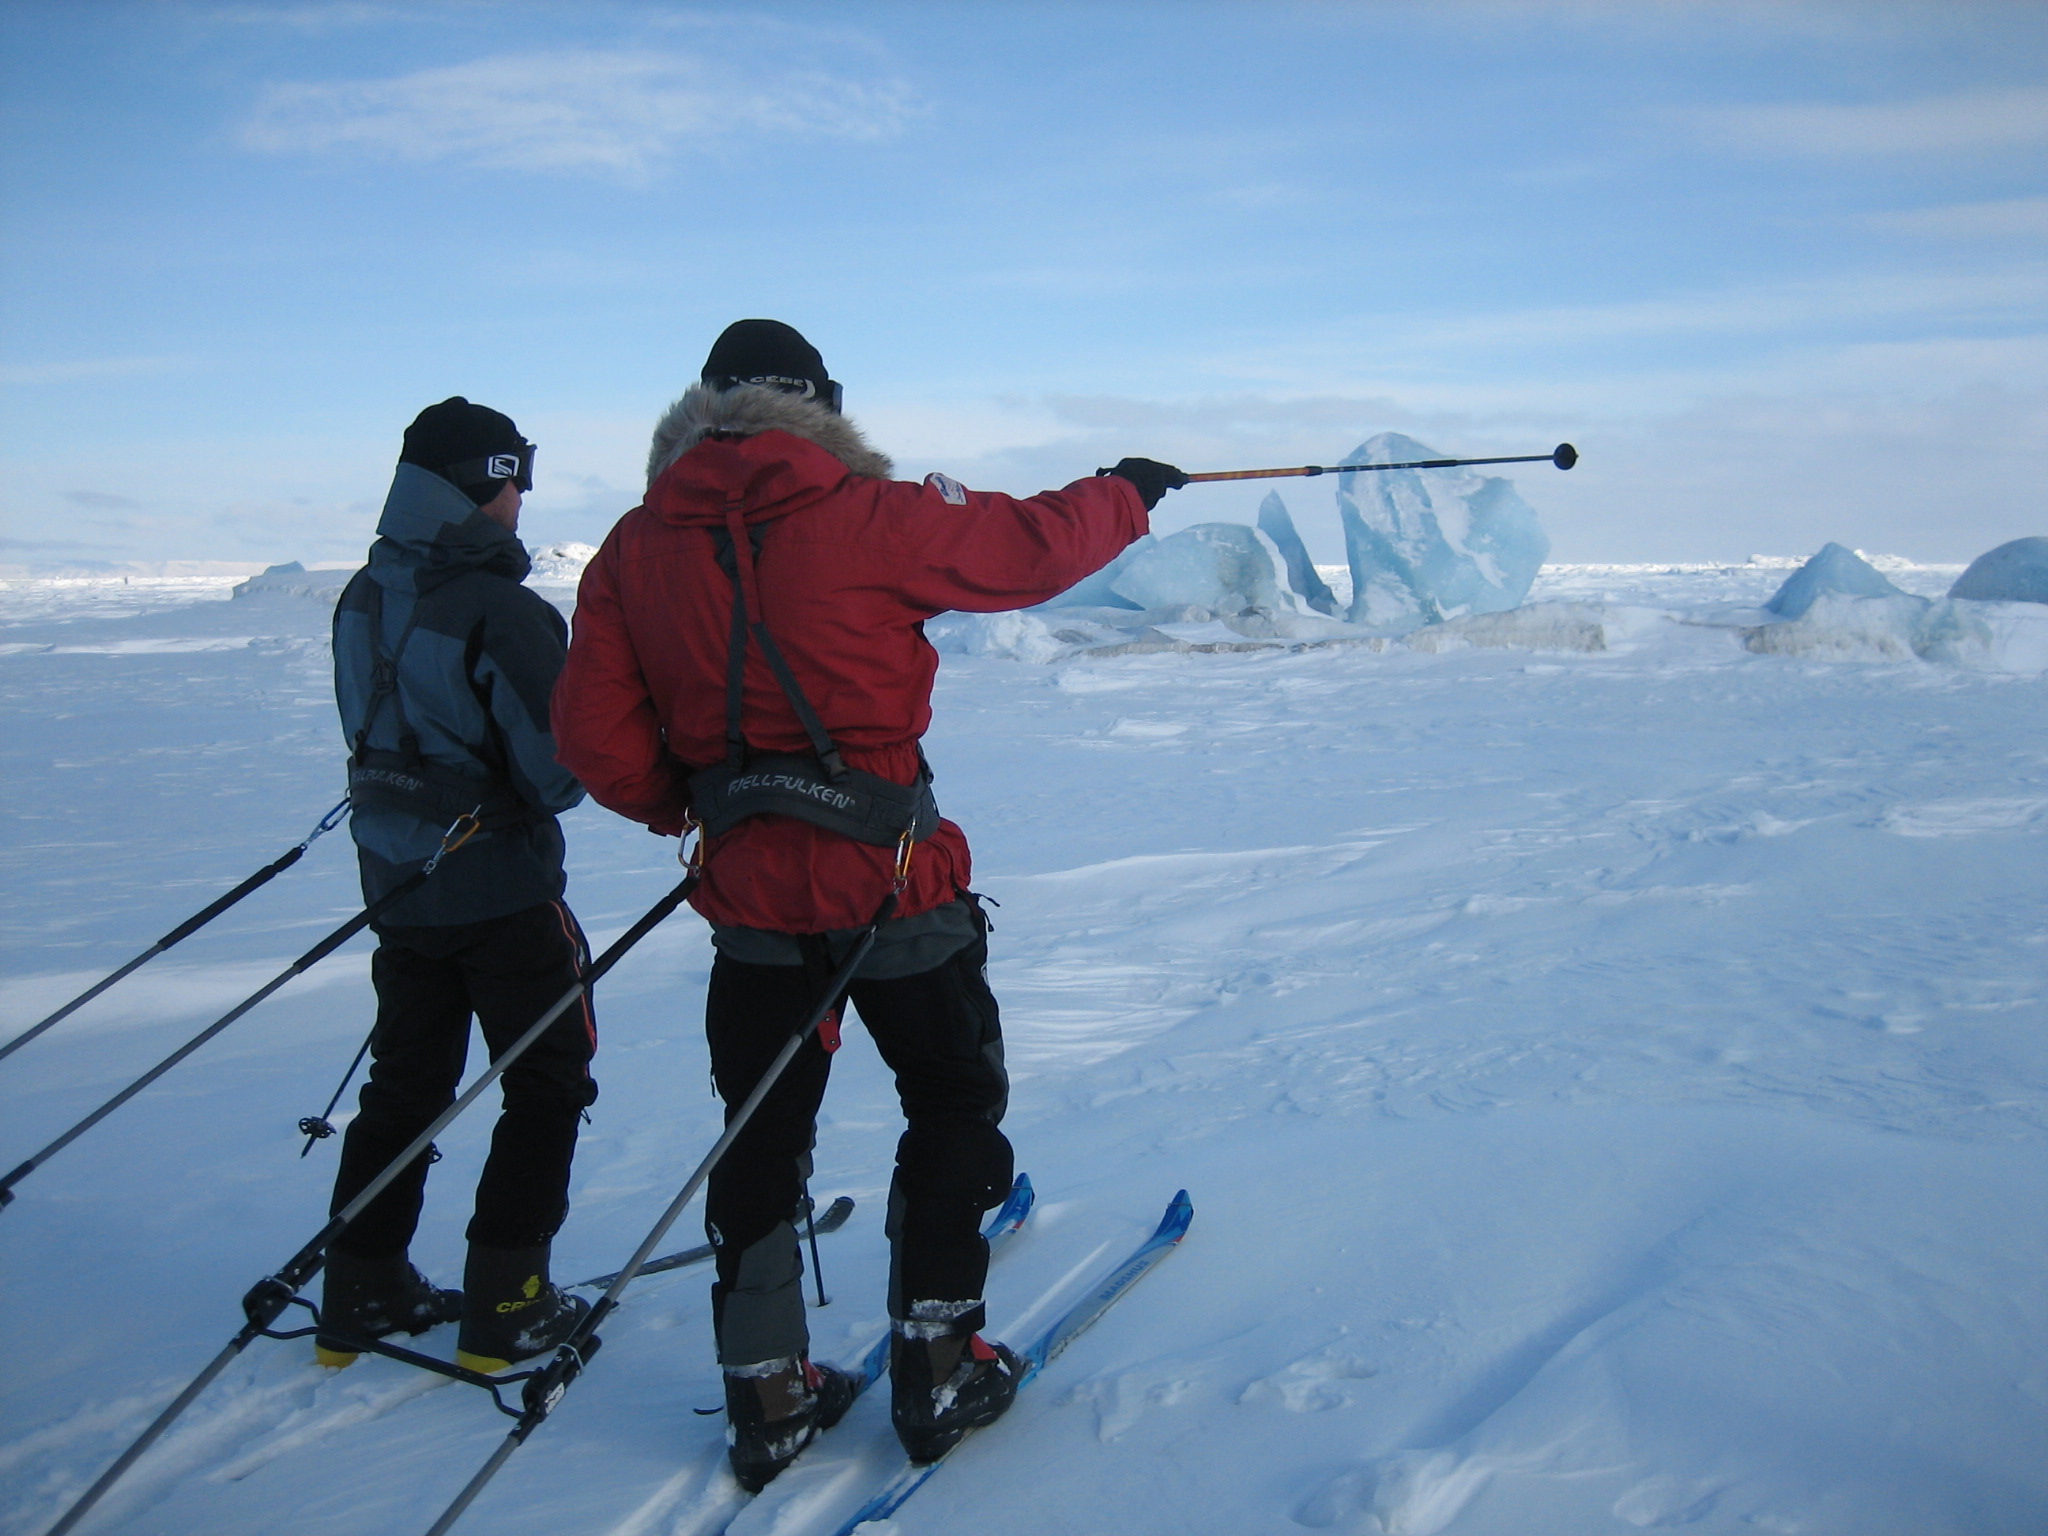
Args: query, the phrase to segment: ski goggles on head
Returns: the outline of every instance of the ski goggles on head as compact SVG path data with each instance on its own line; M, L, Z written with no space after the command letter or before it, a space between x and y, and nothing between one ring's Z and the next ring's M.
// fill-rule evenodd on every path
M721 392L740 385L752 385L773 388L807 399L817 399L835 413L843 413L843 388L839 382L828 379L821 385L812 379L794 376L765 374L754 376L715 375L704 378L703 382Z
M448 466L443 472L446 478L459 485L479 484L488 481L511 480L522 493L531 493L535 445L523 440L518 450L491 454L480 458Z

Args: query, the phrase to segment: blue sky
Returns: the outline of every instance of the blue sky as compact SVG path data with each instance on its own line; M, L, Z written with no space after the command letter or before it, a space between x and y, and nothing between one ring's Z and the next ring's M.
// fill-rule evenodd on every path
M1948 561L2048 527L2048 9L2040 4L780 4L9 4L1 8L0 566L44 570L93 561L350 559L368 542L404 423L423 405L456 392L506 409L542 447L527 541L594 540L638 498L649 429L729 319L768 314L800 326L848 388L848 410L908 476L939 467L974 485L1028 493L1136 452L1199 469L1332 461L1375 431L1402 430L1449 454L1536 452L1572 439L1582 467L1517 476L1565 560L1713 559L1809 552L1825 541ZM1159 523L1253 517L1266 485L1176 494ZM1327 481L1282 488L1323 559L1337 559Z

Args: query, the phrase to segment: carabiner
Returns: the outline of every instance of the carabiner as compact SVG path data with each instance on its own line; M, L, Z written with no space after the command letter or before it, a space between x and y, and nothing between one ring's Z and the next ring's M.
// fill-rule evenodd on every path
M308 847L323 834L336 828L349 813L351 806L350 800L346 796L324 816L300 846Z
M899 895L906 889L915 845L911 829L906 829L900 837L894 866L893 889Z
M472 810L458 817L444 835L440 847L424 866L422 873L431 875L446 856L459 848L481 830L481 803Z

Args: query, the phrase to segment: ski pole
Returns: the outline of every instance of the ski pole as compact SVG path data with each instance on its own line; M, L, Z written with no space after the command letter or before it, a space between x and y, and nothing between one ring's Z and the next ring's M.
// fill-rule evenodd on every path
M374 1023L351 1061L344 1075L322 1113L318 1116L304 1117L298 1122L298 1129L308 1137L299 1157L306 1158L316 1141L336 1135L336 1130L329 1118L375 1040L376 1029Z
M1570 443L1561 443L1549 454L1465 459L1440 459L1381 464L1343 464L1331 466L1311 465L1298 467L1194 473L1187 476L1187 483L1231 481L1265 478L1319 476L1324 474L1453 467L1524 462L1552 462L1559 470L1570 470L1578 461L1578 453Z
M526 1382L521 1395L525 1410L497 1449L424 1535L444 1536L514 1452L553 1411L596 1349L595 1330L616 1306L618 1297L639 1273L658 1244L746 1126L801 1046L838 1002L906 888L912 843L907 832L899 844L894 884L875 915L828 982L825 991L799 1029L793 1032L738 1110L732 1113L721 1135L629 1259L544 1368Z
M0 1047L0 1060L20 1048L160 954L193 933L298 861L319 837L338 826L351 804L345 796L300 843L269 865L254 874L166 934L152 946L31 1027Z
M327 1246L457 1117L643 936L671 914L696 886L700 873L694 869L596 960L584 978L573 985L452 1104L426 1128L348 1203L282 1269L258 1282L241 1299L246 1323L204 1370L177 1396L44 1536L60 1536L70 1531L248 1344L261 1335L291 1303L298 1290L320 1270Z
M481 826L475 811L458 818L444 835L440 847L419 870L332 932L259 990L234 1007L34 1155L0 1178L0 1209L14 1200L14 1187L29 1174L296 977L333 952L393 904L421 886L445 858L473 836Z
M815 1204L809 1193L807 1179L802 1183L802 1197L807 1239L816 1289L817 1299L816 1305L821 1308L831 1303L823 1285L822 1270L817 1241L817 1228L814 1218Z

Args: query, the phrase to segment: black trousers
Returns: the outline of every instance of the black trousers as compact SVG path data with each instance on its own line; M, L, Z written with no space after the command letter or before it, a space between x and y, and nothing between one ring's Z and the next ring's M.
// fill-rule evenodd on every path
M378 1003L370 1076L359 1096L360 1112L347 1129L329 1214L348 1203L454 1099L464 1071L472 1015L494 1060L583 975L590 957L574 915L559 900L480 923L383 929L371 965ZM495 1248L527 1248L549 1240L566 1217L568 1183L581 1112L597 1097L589 1066L597 1039L588 994L563 1013L500 1079L502 1106L466 1236L474 1243ZM422 1153L336 1238L334 1247L363 1258L404 1252L417 1228L430 1153Z
M998 1127L1008 1100L998 1011L986 980L984 933L938 968L905 978L853 982L849 998L894 1076L907 1127L899 1141L888 1216L892 1256L889 1309L900 1320L919 1302L970 1304L952 1309L962 1331L980 1328L988 1255L978 1227L983 1214L1006 1198L1013 1175L1012 1148ZM831 1058L813 1032L708 1181L706 1231L718 1248L713 1303L721 1364L744 1365L804 1352L807 1347L799 1250L790 1217L799 1202ZM714 1077L730 1118L819 997L832 971L820 941L806 941L814 955L804 966L762 966L717 957L708 990L707 1027Z

